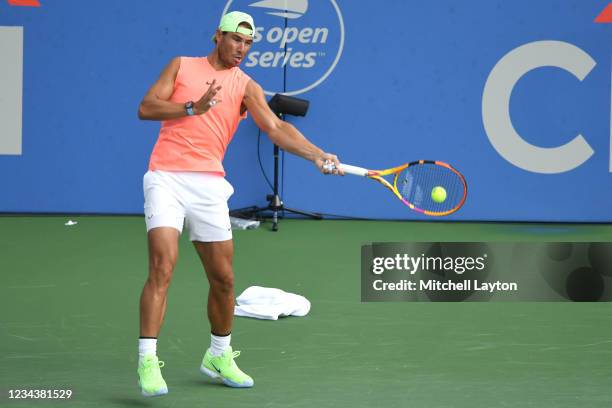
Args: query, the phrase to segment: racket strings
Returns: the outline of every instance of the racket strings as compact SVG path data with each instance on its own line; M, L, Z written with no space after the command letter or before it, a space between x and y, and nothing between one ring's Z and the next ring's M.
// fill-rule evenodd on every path
M444 213L456 209L462 202L466 193L466 189L464 181L461 176L451 169L442 165L428 162L412 165L405 169L399 176L397 180L397 188L404 199L418 209L429 212L438 213ZM432 193L435 187L442 187L446 193L446 198L437 203L432 196Z

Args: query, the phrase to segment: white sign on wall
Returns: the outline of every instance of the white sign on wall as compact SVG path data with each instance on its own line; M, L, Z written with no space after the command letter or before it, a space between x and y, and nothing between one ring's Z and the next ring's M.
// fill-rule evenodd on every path
M23 79L23 27L0 27L0 155L22 155L22 101Z

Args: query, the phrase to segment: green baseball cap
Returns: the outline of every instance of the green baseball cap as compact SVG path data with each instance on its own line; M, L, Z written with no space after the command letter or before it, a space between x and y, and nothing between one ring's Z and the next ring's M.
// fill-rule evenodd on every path
M253 18L248 14L243 12L237 11L233 11L226 14L222 17L220 22L218 28L221 32L235 32L252 37L254 32L255 27ZM240 25L241 23L245 23L249 24L252 28L242 27ZM215 36L213 35L213 43L215 40Z

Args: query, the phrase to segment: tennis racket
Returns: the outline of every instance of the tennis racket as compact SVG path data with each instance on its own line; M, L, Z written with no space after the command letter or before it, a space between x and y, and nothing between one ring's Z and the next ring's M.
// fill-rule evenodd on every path
M441 161L420 160L384 170L373 170L345 164L340 164L339 168L346 174L368 177L379 182L393 192L398 199L412 210L430 216L445 216L453 213L461 208L467 198L467 182L461 173L450 165ZM328 162L323 167L330 172L336 168L332 162ZM383 177L393 175L393 179L389 181Z

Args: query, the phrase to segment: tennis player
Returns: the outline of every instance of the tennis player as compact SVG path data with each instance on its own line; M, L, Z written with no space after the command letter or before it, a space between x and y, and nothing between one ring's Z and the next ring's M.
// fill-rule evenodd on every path
M232 350L231 342L234 302L233 243L227 202L234 189L224 178L223 157L240 121L250 112L256 124L274 143L287 151L312 161L321 172L330 173L323 164L330 161L339 167L337 156L325 152L310 142L292 125L279 119L268 107L262 88L239 68L252 45L255 27L252 16L235 10L223 16L213 38L215 46L207 57L177 57L170 62L144 97L139 108L139 119L162 121L158 139L151 154L149 168L143 179L145 220L148 234L149 274L140 298L140 327L138 373L142 395L155 396L166 394L168 389L160 370L164 363L158 360L156 347L167 304L167 293L177 258L179 237L185 224L204 268L210 285L207 310L211 328L211 341L200 367L202 373L220 379L229 387L253 387L253 379L239 369L234 360L241 352Z

